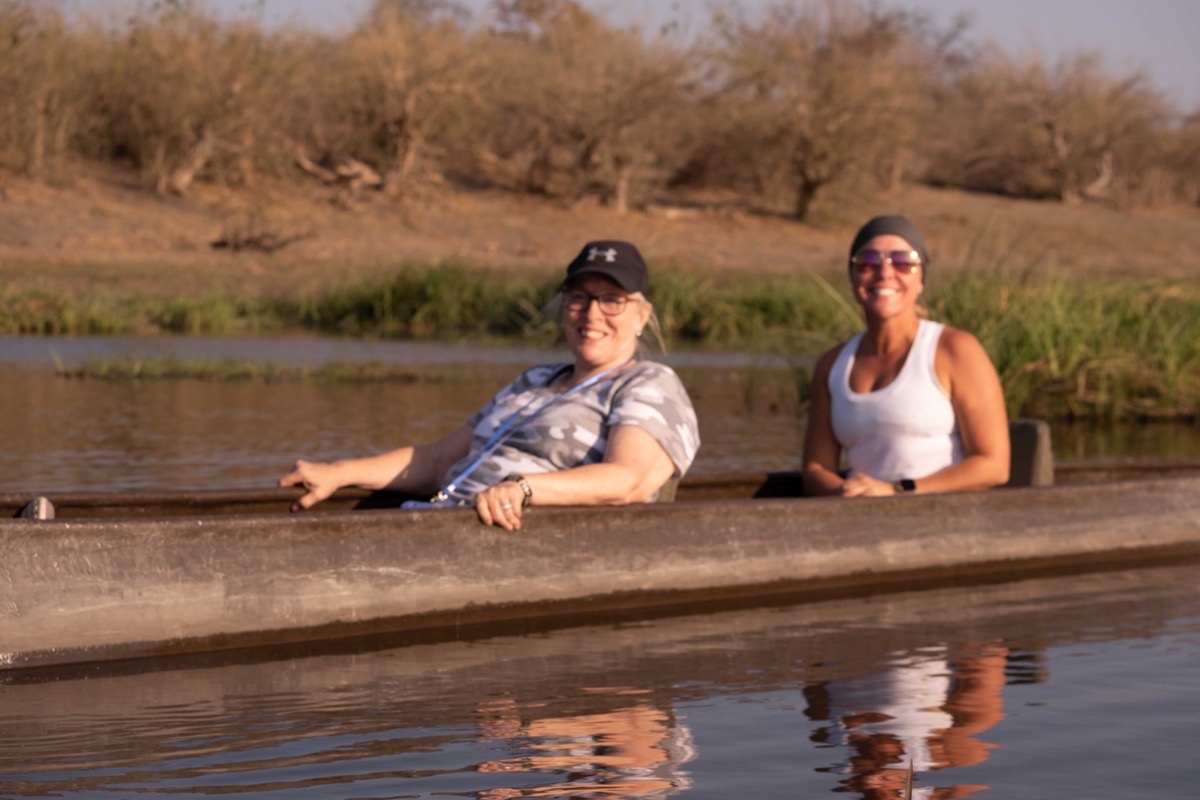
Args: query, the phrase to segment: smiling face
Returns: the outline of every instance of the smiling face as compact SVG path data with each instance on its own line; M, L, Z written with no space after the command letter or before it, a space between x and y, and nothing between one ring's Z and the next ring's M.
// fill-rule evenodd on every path
M591 300L578 310L572 309L565 301L563 307L563 327L568 345L575 361L575 371L578 378L621 365L633 357L637 350L638 334L645 326L652 311L652 306L638 295L632 295L605 278L588 274L572 282L563 292L568 299L573 292L604 298L615 297L628 298L620 314L609 316L602 311L600 302Z
M923 289L923 266L911 272L896 269L889 259L884 259L879 267L861 269L851 266L850 271L853 292L856 299L868 317L884 320L908 313L916 315L918 301ZM872 250L888 253L913 250L911 244L901 237L893 234L886 234L871 238L858 251Z

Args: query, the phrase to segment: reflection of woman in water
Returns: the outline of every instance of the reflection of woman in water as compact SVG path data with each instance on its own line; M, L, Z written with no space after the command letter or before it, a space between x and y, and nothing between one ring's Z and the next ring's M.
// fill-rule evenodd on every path
M992 746L976 737L1003 719L1003 696L1007 648L985 644L975 655L950 662L943 652L913 655L895 660L889 671L864 677L810 685L805 689L809 718L832 722L814 733L814 741L849 747L850 758L833 768L850 776L842 782L848 790L860 792L864 798L898 800L902 795L911 762L913 773L980 764ZM919 776L914 783L913 798L966 798L985 787L961 784L944 787L922 786Z
M565 782L523 787L499 787L478 793L479 800L503 800L516 797L566 797L584 795L601 797L664 798L690 787L691 780L680 766L696 756L689 729L675 721L669 713L645 702L602 712L561 717L549 717L523 722L515 702L503 701L480 709L485 718L481 725L485 739L507 740L526 745L530 754L486 762L476 768L481 772L539 772L566 775Z

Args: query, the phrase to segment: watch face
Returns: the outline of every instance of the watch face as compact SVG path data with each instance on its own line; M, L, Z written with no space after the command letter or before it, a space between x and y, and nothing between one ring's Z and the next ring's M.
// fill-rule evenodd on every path
M911 492L915 491L916 485L914 480L910 479L904 479L900 481L901 487L904 492Z

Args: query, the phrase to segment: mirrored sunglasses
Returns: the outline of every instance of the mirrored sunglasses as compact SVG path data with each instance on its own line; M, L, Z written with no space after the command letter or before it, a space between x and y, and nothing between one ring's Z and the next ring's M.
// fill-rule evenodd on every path
M851 260L851 265L857 272L862 273L881 270L885 261L891 264L894 269L899 272L914 273L921 265L920 255L915 251L898 251L883 252L878 250L868 249L859 251Z

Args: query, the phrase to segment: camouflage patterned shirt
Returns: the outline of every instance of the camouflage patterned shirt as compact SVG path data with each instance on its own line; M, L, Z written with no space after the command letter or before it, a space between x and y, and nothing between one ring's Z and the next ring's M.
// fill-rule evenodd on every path
M544 364L526 370L467 421L474 430L470 453L450 469L445 480L457 480L451 500L458 504L473 504L475 494L502 481L510 473L535 474L561 470L603 461L609 429L626 424L641 428L655 438L674 463L676 477L682 476L692 463L699 445L698 425L693 406L678 376L669 367L655 362L637 361L610 377L542 406L543 402L557 396L547 388L556 377L569 371L570 364ZM497 448L469 475L459 479L458 475L475 461L497 429L515 413L520 414Z

